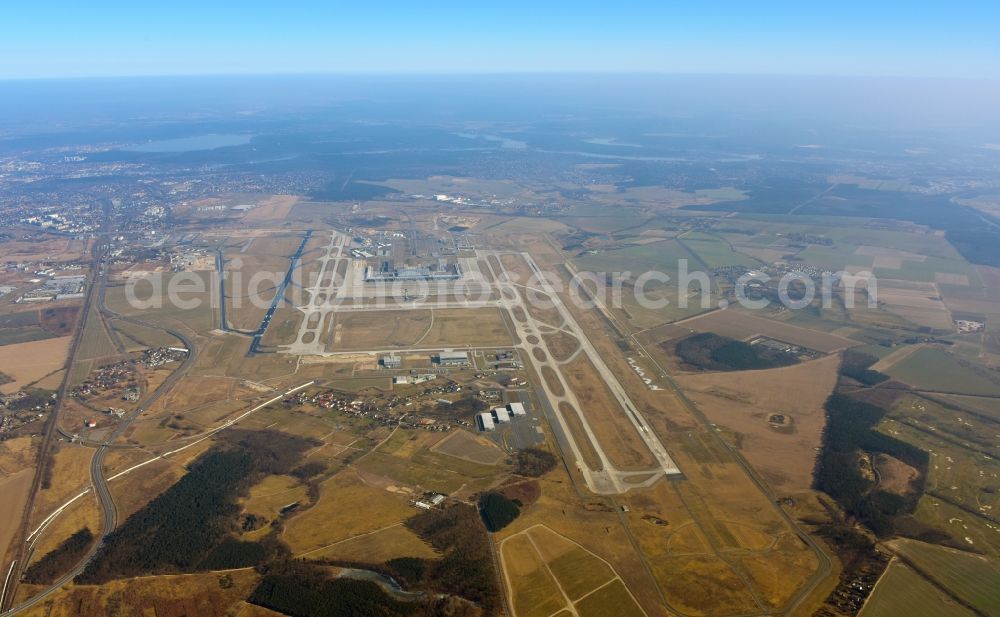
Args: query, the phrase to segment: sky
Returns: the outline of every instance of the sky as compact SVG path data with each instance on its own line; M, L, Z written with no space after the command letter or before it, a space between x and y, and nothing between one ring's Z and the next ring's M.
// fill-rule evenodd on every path
M1000 79L1000 4L997 0L940 2L884 0L817 2L801 0L604 0L508 0L497 2L474 0L370 0L362 3L333 0L172 0L158 3L138 0L35 0L6 3L0 15L0 79L106 76L340 72L385 73L606 72L634 72L941 77Z

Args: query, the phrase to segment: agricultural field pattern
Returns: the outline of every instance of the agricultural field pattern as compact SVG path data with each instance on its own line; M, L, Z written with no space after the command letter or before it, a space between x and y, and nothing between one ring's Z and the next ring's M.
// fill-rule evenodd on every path
M114 121L76 113L50 125L0 125L0 490L0 616L72 615L577 617L1000 616L1000 149L977 136L895 125L876 131L839 112L713 110L679 97L677 114L655 113L615 98L630 113L610 117L601 105L566 100L555 85L531 115L518 106L527 86L517 81L488 103L455 104L466 86L388 93L345 77L344 92L368 93L376 103L273 100L252 113L218 84L199 83L220 101L210 109L168 100L127 103ZM677 76L677 93L695 85ZM61 84L68 99L81 85Z

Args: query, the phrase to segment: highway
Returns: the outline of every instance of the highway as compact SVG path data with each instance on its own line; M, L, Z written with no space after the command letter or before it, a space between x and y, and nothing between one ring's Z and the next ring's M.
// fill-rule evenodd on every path
M124 321L150 328L163 330L182 341L188 352L181 365L168 376L134 411L127 415L97 448L91 460L90 471L92 486L98 498L102 514L102 539L94 544L77 567L59 579L45 591L39 594L39 598L44 598L79 574L97 551L103 539L115 529L117 524L117 510L104 475L103 464L108 450L140 414L174 386L193 366L197 358L197 349L191 339L181 332L165 328L111 311L106 305L106 272L99 266L90 288L71 356L75 359L78 342L82 335L87 313L95 308L101 313L103 319ZM17 580L23 572L23 566L30 557L34 544L41 532L71 503L90 491L85 489L45 519L40 526L24 537L18 562L23 565L12 582L11 595L16 588ZM67 390L70 371L66 371L67 376L61 387L59 401L63 400ZM50 432L46 435L53 435L59 432L58 419L54 417L51 421ZM28 607L24 605L8 614L14 614Z
M88 316L94 302L96 283L101 278L106 248L105 239L110 229L112 208L110 201L106 200L102 202L103 214L100 232L95 237L91 252L91 261L88 276L89 284L64 367L64 376L57 392L57 400L46 424L38 451L38 461L28 498L25 503L19 530L12 543L18 547L8 577L10 581L10 589L5 583L5 591L0 608L0 612L9 604L16 590L17 583L27 562L28 552L26 541L31 514L44 477L49 454L53 440L58 433L57 429L64 402L69 391L71 370L76 360Z
M217 433L230 427L252 414L292 394L313 384L312 380L287 390L229 420L195 440L180 447L138 463L116 474L109 478L105 478L102 465L103 457L98 455L107 451L106 447L99 448L92 459L91 470L93 484L102 505L105 525L112 525L105 528L101 541L95 542L81 561L70 571L30 599L0 615L0 617L13 616L36 606L71 581L84 570L100 548L102 542L113 529L116 522L115 507L106 483L122 477L155 461L163 459L188 449L210 438ZM30 535L35 538L62 512L75 501L90 492L89 487L64 503L37 528Z

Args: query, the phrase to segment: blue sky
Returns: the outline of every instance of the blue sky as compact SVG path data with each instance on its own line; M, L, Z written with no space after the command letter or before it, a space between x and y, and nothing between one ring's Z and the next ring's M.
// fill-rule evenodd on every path
M983 77L1000 80L1000 0L935 2L883 0L827 2L789 1L625 1L551 0L490 2L433 0L345 2L310 0L219 0L148 2L140 0L36 0L6 3L0 14L0 78L124 75L317 72L441 72L602 71Z

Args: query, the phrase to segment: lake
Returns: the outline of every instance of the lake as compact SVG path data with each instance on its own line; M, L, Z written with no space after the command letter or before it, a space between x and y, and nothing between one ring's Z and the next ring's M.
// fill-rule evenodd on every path
M208 134L204 135L172 139L151 141L143 144L123 148L123 150L134 152L157 153L174 153L217 149L218 148L248 144L254 136L249 134Z

